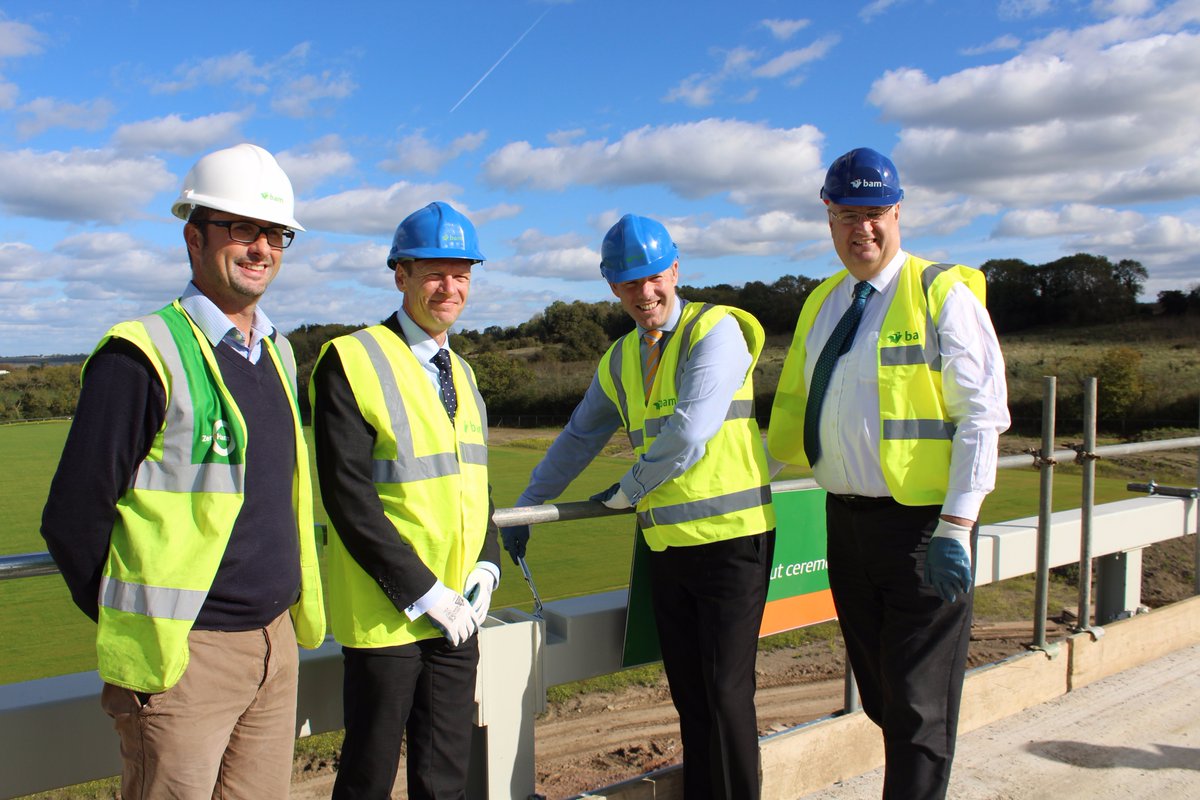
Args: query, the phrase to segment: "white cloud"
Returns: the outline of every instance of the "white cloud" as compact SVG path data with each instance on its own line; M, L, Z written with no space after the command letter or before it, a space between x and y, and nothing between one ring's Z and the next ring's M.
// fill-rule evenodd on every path
M112 103L103 98L78 104L42 97L29 102L17 108L16 112L24 117L17 122L17 132L23 138L28 138L52 128L62 128L92 131L97 131L106 126L109 117L114 113L115 109Z
M203 85L229 86L241 92L253 95L262 95L268 91L273 65L259 65L252 54L246 51L211 57L176 67L176 80L155 82L151 86L151 92L173 94L194 89Z
M358 88L347 73L334 74L327 71L318 75L304 75L286 83L278 90L279 94L273 97L271 103L272 110L290 117L299 118L310 116L314 111L314 105L325 100L340 100L350 96Z
M1033 207L1048 202L1121 203L1179 199L1200 193L1200 129L1194 123L1193 99L1200 91L1200 35L1189 30L1172 33L1157 30L1178 18L1169 12L1137 23L1147 34L1127 41L1111 42L1114 31L1094 26L1070 33L1057 31L1006 62L964 70L934 80L914 68L891 71L875 82L869 96L888 121L903 125L895 155L902 174L928 188L969 193L981 200Z
M736 120L710 119L658 127L648 126L629 132L617 141L593 140L569 146L535 148L527 142L513 142L492 153L484 163L485 177L490 183L512 189L524 186L546 190L561 190L573 185L624 186L661 184L679 196L691 199L725 193L736 203L748 205L793 203L809 194L825 171L820 151L821 135L812 125L785 129Z
M789 51L774 58L754 70L752 74L756 77L773 78L779 77L792 72L808 63L824 58L835 45L840 41L840 37L836 35L828 35L805 47Z
M574 129L554 131L546 135L548 141L557 146L566 146L583 137L586 133L585 129L581 128L574 128Z
M860 10L858 15L863 21L870 22L876 17L884 13L893 6L903 2L903 0L873 0Z
M1 242L0 247L0 282L11 281L37 281L50 279L56 277L59 267L58 260L51 258L31 245L21 242Z
M150 89L155 93L175 94L205 86L228 88L255 97L270 94L270 107L274 112L295 118L305 117L312 114L320 101L345 99L358 88L347 72L326 70L316 73L304 71L311 54L311 44L302 42L277 59L260 63L251 52L245 50L187 62L176 67L174 80L152 82Z
M1200 274L1200 226L1172 215L1149 217L1137 212L1079 204L1069 204L1056 211L1044 210L1014 211L1005 215L993 235L1001 237L1061 239L1060 249L1066 252L1101 252L1111 260L1131 259L1141 262L1159 281L1173 280L1177 286Z
M713 104L719 84L719 80L716 76L702 73L696 73L686 77L678 84L670 89L663 99L667 102L682 102L686 105L696 108L702 108Z
M973 47L963 48L960 53L967 56L976 56L996 52L1015 50L1020 47L1021 41L1017 37L1010 35L1003 35L985 44Z
M1052 10L1054 5L1053 0L1001 0L998 10L999 16L1003 19L1021 19L1041 16Z
M297 196L309 193L327 179L336 176L344 176L354 170L356 163L354 157L346 150L340 137L336 135L328 135L311 143L306 147L282 151L275 154L277 161L288 176Z
M436 200L446 200L465 213L464 207L452 199L460 193L460 187L448 183L418 184L401 181L384 188L360 188L346 191L297 204L297 217L304 221L306 228L374 236L391 236L399 222L414 211Z
M143 207L158 193L175 187L176 180L160 159L153 157L140 158L124 157L110 151L77 149L69 151L40 152L29 150L0 152L0 205L7 213L23 216L78 222L97 222L115 223L144 214Z
M397 145L397 158L383 162L380 166L385 170L399 172L419 172L427 174L435 174L446 164L466 152L472 152L480 148L488 136L485 130L462 135L445 147L440 147L426 138L423 131L418 131L401 140Z
M513 251L513 256L491 265L498 270L526 276L545 278L556 278L571 281L593 281L599 278L600 253L589 246L577 234L567 234L555 236L546 235L535 229L528 229L515 239L508 242Z
M46 38L44 34L28 24L9 20L0 20L0 59L7 59L42 53L42 46Z
M825 222L804 221L785 211L770 211L765 213L742 218L725 218L713 220L701 218L675 219L666 224L674 241L679 245L682 263L691 258L716 258L733 255L770 256L786 256L794 251L796 245L816 239L828 240L828 228ZM734 284L743 283L745 275L726 281Z
M760 56L757 51L743 47L737 47L730 50L713 49L712 53L722 58L722 64L718 71L711 73L700 72L689 75L668 91L663 99L667 102L680 102L693 107L702 107L710 105L716 101L718 92L726 82L740 75L746 74L751 63Z
M122 150L130 153L163 152L184 156L190 156L208 151L222 144L235 142L241 139L240 126L249 117L249 112L223 112L186 120L177 114L121 125L113 135L113 143Z
M765 19L760 23L769 30L774 38L781 40L786 40L790 38L799 31L807 27L811 24L811 20L805 19Z
M1139 16L1153 10L1155 4L1154 0L1092 0L1092 12L1101 17L1115 16Z

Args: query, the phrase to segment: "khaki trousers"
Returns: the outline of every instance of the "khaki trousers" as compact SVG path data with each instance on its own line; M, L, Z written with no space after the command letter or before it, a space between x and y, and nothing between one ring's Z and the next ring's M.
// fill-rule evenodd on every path
M268 800L288 797L295 742L298 651L291 616L285 612L265 628L238 632L192 630L188 637L190 660L181 681L162 693L147 695L105 683L100 702L120 736L123 767L121 792L124 800L155 800L160 797L187 800Z

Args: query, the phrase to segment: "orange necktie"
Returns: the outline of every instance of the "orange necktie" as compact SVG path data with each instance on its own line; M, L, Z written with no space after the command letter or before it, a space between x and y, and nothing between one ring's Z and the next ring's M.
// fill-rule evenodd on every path
M648 399L658 369L660 358L660 351L659 344L663 334L660 329L646 331L642 337L646 345L646 351L643 369L645 397Z

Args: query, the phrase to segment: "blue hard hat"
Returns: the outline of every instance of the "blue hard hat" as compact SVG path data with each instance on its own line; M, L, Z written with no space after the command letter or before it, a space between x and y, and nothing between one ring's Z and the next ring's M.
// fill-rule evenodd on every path
M678 257L678 249L662 224L650 218L626 214L608 231L602 243L600 269L604 278L611 283L619 283L655 275L669 269Z
M408 216L397 227L387 261L388 267L394 269L399 261L412 260L450 258L481 262L486 260L479 248L476 230L470 220L447 203L436 201Z
M904 194L896 168L892 161L880 153L870 148L859 148L850 151L836 159L828 170L820 196L825 201L850 206L891 206L901 201Z

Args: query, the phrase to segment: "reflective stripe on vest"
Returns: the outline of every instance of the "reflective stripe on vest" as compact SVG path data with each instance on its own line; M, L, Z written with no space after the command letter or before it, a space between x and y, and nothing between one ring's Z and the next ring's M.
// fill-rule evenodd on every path
M985 282L981 272L964 266L929 262L910 255L897 275L895 295L884 313L877 349L880 422L879 458L883 476L896 501L910 505L938 504L944 500L949 470L950 448L957 426L948 418L942 394L940 344L936 326L945 297L961 282L983 303L985 299ZM806 381L807 339L823 304L847 273L842 272L818 285L804 305L778 384L767 441L774 456L789 463L807 464L801 446L807 390ZM907 342L909 332L921 336L921 341Z
M686 546L758 533L774 527L769 481L754 414L752 365L704 455L688 471L656 488L639 501L637 515L650 547L656 551L671 546ZM658 374L648 399L631 389L640 377L640 369L629 360L641 349L635 333L617 341L601 362L601 386L620 412L632 446L640 456L667 426L693 343L729 314L739 326L748 326L759 335L741 332L754 342L748 346L755 360L761 351L761 328L746 312L697 303L685 305L680 326L666 341ZM722 465L734 471L725 482L716 476ZM697 327L713 309L717 309L702 327Z
M156 618L193 621L197 618L207 596L207 591L176 589L126 582L103 575L100 582L99 599L100 605L120 611L138 614Z
M391 365L375 337L363 330L350 335L362 344L377 375L386 405L392 415L393 430L396 438L397 458L393 460L375 460L373 468L373 482L378 483L401 483L438 478L460 474L459 457L453 452L437 453L419 457L414 454L411 424ZM463 463L487 466L487 446L462 442L459 447ZM481 414L485 414L483 401L474 381L469 379L468 383ZM483 427L485 440L487 428L485 422ZM463 372L470 376L470 372L464 368Z
M144 461L139 467L133 481L134 488L157 491L222 493L241 493L245 479L245 463L192 463L193 446L196 438L194 407L190 401L169 403L163 433L162 460ZM156 314L140 320L156 348L165 368L172 378L172 392L183 392L186 397L191 397L192 388L178 348L165 320ZM220 434L219 422L210 433L215 437ZM229 455L231 449L221 455Z
M686 503L653 508L653 520L648 512L638 512L639 523L645 529L660 525L674 525L755 508L771 503L772 498L770 486L759 487ZM748 531L748 533L757 533L762 531Z
M96 646L99 672L104 681L137 691L160 692L176 683L189 662L187 635L202 608L243 501L245 423L221 377L211 346L177 301L153 315L112 327L97 349L113 338L129 342L143 353L167 395L163 425L116 506L116 514L100 587ZM298 529L301 581L299 601L290 608L299 644L309 648L318 646L324 638L324 614L312 522L311 491L306 447L295 401L294 359L289 348L281 350L272 339L263 341L292 408L296 451L291 490Z

